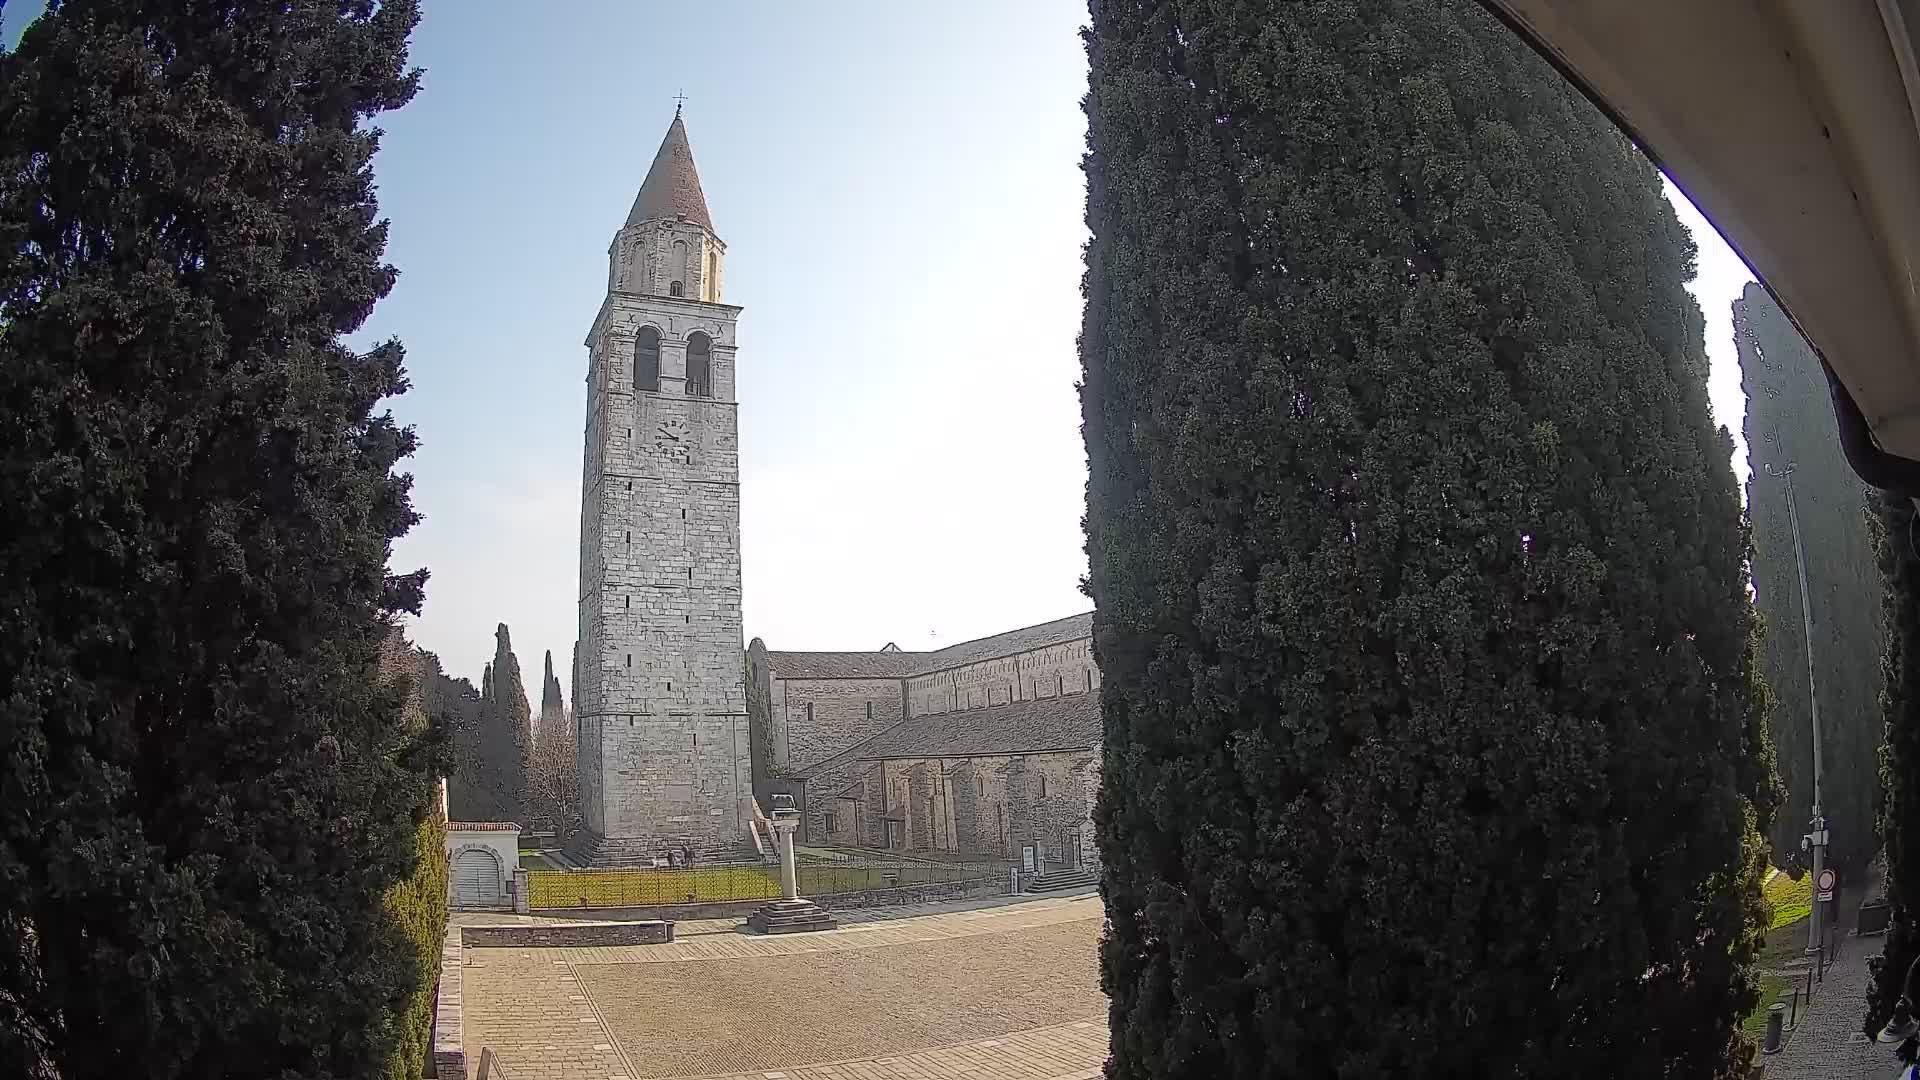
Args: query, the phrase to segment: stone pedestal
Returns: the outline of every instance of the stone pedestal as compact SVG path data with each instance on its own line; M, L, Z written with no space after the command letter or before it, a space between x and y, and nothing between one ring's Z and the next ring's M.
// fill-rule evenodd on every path
M755 932L766 934L778 934L837 929L837 922L831 914L811 901L803 898L775 900L752 913L747 920L748 927Z

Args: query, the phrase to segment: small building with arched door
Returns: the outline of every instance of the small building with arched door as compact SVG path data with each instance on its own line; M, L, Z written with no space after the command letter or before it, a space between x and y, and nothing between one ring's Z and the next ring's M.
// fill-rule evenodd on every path
M450 822L447 827L447 842L450 865L448 902L452 909L497 909L512 907L511 883L518 861L520 826L510 822Z

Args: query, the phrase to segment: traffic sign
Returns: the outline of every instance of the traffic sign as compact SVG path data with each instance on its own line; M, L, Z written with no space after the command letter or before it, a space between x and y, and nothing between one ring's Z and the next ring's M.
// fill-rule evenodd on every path
M1833 900L1836 883L1836 874L1832 868L1823 868L1818 875L1816 885L1816 900L1824 902Z

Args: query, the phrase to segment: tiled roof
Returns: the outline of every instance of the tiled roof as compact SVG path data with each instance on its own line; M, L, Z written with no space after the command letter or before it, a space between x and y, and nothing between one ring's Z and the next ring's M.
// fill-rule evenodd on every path
M925 659L920 672L937 671L1071 641L1090 637L1092 612L1088 612L983 638L957 644L929 653L919 654Z
M769 669L774 676L785 679L887 678L900 678L916 673L919 664L925 654L894 652L771 652L767 653Z
M650 168L627 219L627 226L655 220L673 221L682 216L689 222L714 231L697 174L683 120L676 114Z
M448 831L521 831L521 827L517 824L509 822L470 822L455 821L447 823Z
M957 667L1089 637L1091 633L1091 612L957 644L932 652L903 652L896 648L874 652L768 652L771 674L782 679L901 678Z
M918 717L890 727L852 750L852 755L860 760L1003 755L1093 748L1100 741L1102 732L1098 693L1086 692Z

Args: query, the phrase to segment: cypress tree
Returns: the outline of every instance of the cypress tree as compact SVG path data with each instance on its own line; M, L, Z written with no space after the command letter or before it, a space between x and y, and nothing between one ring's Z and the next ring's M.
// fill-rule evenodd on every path
M384 897L415 868L418 829L431 808L429 739L404 719L405 682L381 677L378 657L394 611L417 611L426 574L388 575L389 546L413 524L408 477L393 472L415 445L379 403L407 389L397 341L358 354L342 344L393 285L370 165L380 133L367 122L411 99L419 77L406 64L415 3L55 0L0 63L0 910L0 1075L41 1077L370 1076L384 1067L420 976L415 948L385 910Z
M1875 984L1866 1009L1865 1030L1876 1031L1886 1022L1903 990L1906 971L1920 955L1920 522L1912 499L1883 492L1875 498L1882 529L1877 531L1877 547L1885 582L1884 605L1886 640L1881 701L1885 740L1881 777L1884 793L1880 824L1887 864L1886 888L1891 918L1881 957L1875 960Z
M501 623L496 627L496 653L490 667L490 692L483 715L481 750L484 775L496 792L507 819L524 822L526 815L526 779L532 748L531 712L517 658L513 652L508 625Z
M1841 453L1828 385L1818 359L1762 286L1750 283L1732 307L1735 336L1747 404L1745 423L1752 473L1748 484L1756 605L1765 620L1765 679L1776 695L1771 734L1787 795L1769 836L1778 865L1797 858L1812 804L1812 748L1807 656L1798 567L1786 500L1787 480L1774 473L1790 467L1813 614L1815 682L1819 694L1823 752L1823 810L1833 836L1827 859L1852 877L1863 871L1874 854L1882 725L1879 707L1883 585L1868 527L1869 495Z
M1763 829L1773 796L1730 436L1710 423L1701 314L1684 289L1695 255L1649 164L1542 62L1466 0L1092 0L1083 415L1091 471L1087 526L1105 728L1103 787L1096 814L1109 925L1100 952L1113 1029L1109 1077L1393 1076L1719 1076L1748 1053L1732 1024L1755 1000L1745 968L1757 941Z

